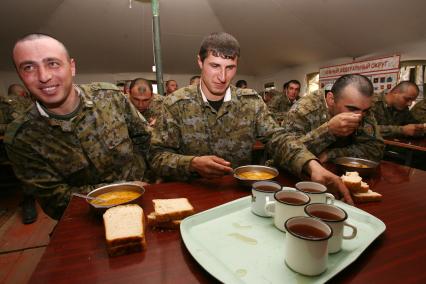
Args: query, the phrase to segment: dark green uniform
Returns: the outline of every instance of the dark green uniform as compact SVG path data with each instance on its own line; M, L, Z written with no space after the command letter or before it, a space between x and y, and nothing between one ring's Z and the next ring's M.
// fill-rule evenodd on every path
M269 109L272 113L275 119L280 122L284 119L286 111L287 113L295 102L291 102L285 94L275 90L270 90L272 91L268 91L273 94L272 95L271 99L268 101L267 105Z
M72 118L65 120L49 116L38 103L8 127L5 137L6 150L13 164L16 175L23 182L26 192L36 194L45 212L54 218L59 218L69 202L72 192L87 193L102 184L120 181L144 180L146 166L144 158L149 148L150 138L146 121L116 86L108 83L94 83L75 87L79 92L81 102L77 112Z
M24 113L27 108L33 103L30 98L20 96L12 93L5 96L0 96L0 134L4 134L6 131L7 125L10 123L20 115Z
M150 121L153 119L157 118L161 113L161 109L163 100L164 100L164 96L162 96L158 94L153 93L151 99L149 106L149 108L142 112L142 114L146 119L146 120Z
M282 124L284 131L283 135L276 135L276 139L284 139L285 143L280 143L282 149L276 149L279 153L281 160L277 162L281 166L300 176L304 165L310 160L315 159L326 149L328 157L331 160L337 157L347 156L364 158L372 160L380 160L383 154L384 144L378 130L376 122L372 113L370 112L365 116L360 126L354 134L347 137L337 137L331 134L328 130L328 122L331 118L325 102L324 97L313 93L302 97L291 109L286 115Z
M413 117L418 121L422 123L426 123L426 100L424 99L415 104L414 106L410 111Z
M375 94L374 96L372 109L380 130L382 137L391 137L398 136L403 134L402 130L402 126L409 124L415 124L420 122L410 113L408 108L402 111L398 110L391 106L387 106L385 99L385 95L381 94Z
M189 165L194 156L216 155L230 162L233 168L252 163L252 147L256 140L267 143L278 126L263 101L253 89L238 89L233 86L230 87L230 99L224 101L218 112L207 102L203 101L199 86L188 86L178 90L164 99L163 104L162 114L154 129L152 140L151 157L151 166L158 175L175 179L186 179L191 176Z

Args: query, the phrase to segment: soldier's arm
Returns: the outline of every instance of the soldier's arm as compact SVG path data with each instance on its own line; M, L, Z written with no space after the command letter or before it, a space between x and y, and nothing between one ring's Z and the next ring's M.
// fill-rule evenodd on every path
M153 134L151 142L151 149L149 155L149 161L152 168L158 176L167 177L180 180L187 180L191 175L190 165L192 159L196 156L178 154L178 151L181 145L181 135L180 126L175 114L171 112L168 106L163 105L160 117L157 118L157 122L153 130Z
M59 173L47 163L43 159L39 154L31 150L31 145L27 145L15 140L13 144L5 144L8 156L12 163L15 174L22 182L24 191L35 195L43 209L48 215L55 219L60 218L70 199L73 192L87 193L101 185L86 185L79 187L73 187L69 186Z
M399 136L403 135L403 130L402 126L396 125L378 125L379 130L382 137L392 137Z
M328 124L327 122L314 129L311 130L311 123L305 114L297 112L296 110L291 110L293 111L288 112L284 121L282 125L287 132L292 133L295 138L298 142L303 144L308 150L315 155L319 155L323 151L336 140L335 136L330 133L328 128Z
M364 158L372 160L378 161L382 159L383 153L385 146L378 127L374 119L375 118L369 118L369 122L364 124L363 127L358 129L355 136L355 142L345 147L339 148L335 148L327 150L327 155L328 159L333 159L337 157L348 156L353 157Z

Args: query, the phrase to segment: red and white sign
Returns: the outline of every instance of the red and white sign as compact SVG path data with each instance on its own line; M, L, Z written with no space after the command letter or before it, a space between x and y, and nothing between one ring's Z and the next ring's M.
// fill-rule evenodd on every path
M382 92L386 93L396 85L398 79L400 64L400 55L395 55L393 56L373 59L326 67L320 69L319 73L320 89L323 90L325 86L333 84L337 78L347 74L361 74L367 76L372 82L376 93L377 92Z

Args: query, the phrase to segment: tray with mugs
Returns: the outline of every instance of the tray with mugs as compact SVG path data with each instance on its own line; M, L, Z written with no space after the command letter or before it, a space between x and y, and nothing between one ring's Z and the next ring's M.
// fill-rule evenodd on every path
M183 240L188 250L201 266L220 281L226 283L324 283L356 260L373 241L385 231L386 227L382 221L364 211L337 200L320 202L311 203L311 198L305 193L299 190L288 188L279 191L274 184L269 187L262 183L263 192L259 189L255 189L253 195L233 201L186 218L182 223L180 229ZM296 205L297 210L283 210L284 214L279 213L279 206L286 202L293 202L286 197L296 197L303 205ZM317 253L316 257L311 256L313 251ZM291 196L290 192L296 192L295 196ZM262 202L256 201L263 198Z

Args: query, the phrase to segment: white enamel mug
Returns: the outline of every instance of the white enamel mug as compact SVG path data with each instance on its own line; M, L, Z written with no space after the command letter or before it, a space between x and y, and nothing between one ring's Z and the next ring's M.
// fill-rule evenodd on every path
M306 194L311 198L311 202L309 203L319 203L334 204L335 198L332 194L326 192L327 188L323 185L317 182L303 181L304 182L299 182L295 184L296 189Z
M276 182L272 181L260 181L253 183L252 188L251 211L255 214L259 216L266 217L272 217L265 212L265 206L266 202L274 199L274 193L281 190L281 185Z

